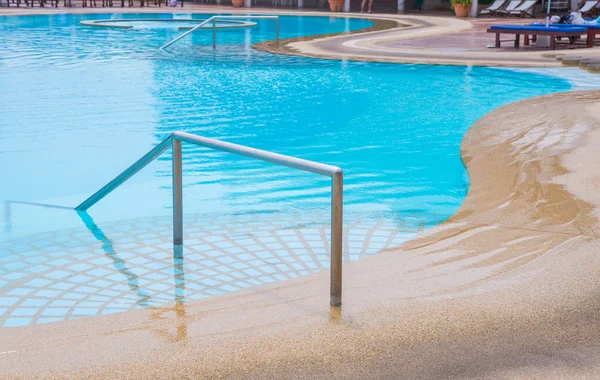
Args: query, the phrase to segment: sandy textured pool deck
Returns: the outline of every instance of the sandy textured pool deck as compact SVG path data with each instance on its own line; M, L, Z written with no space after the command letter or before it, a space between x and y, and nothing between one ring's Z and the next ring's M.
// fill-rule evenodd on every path
M292 280L265 285L214 298L118 314L0 330L0 378L359 378L364 379L499 378L532 379L597 378L600 371L600 184L600 91L562 93L525 100L493 111L475 123L465 136L460 149L472 183L464 204L450 220L398 248L344 266L344 291L342 308L328 307L329 273L323 272ZM370 53L356 59L406 61L408 57L392 57L400 48L416 52L402 33L420 33L420 37L466 32L474 27L466 21L440 17L376 16L414 26L411 32L400 27L359 34L289 42L285 48L317 56L326 50L329 58L356 57L343 49L369 51L389 43L389 55ZM488 55L480 64L557 65L554 60L542 57L540 52L470 52ZM419 58L423 63L442 62L455 54L439 53L443 58ZM468 52L454 52L464 56L452 62L469 63ZM355 44L340 47L341 40Z

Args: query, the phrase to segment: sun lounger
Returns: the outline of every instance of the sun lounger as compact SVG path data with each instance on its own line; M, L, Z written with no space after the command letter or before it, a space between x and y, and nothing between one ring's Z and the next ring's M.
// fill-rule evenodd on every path
M487 31L489 33L496 33L495 48L501 48L501 42L506 42L500 40L500 34L515 34L514 47L518 48L520 44L520 35L524 35L524 44L529 46L529 36L550 36L550 49L554 50L556 46L556 38L558 37L577 38L583 35L587 35L588 31L585 27L575 26L565 27L528 25L499 25L495 26L491 26Z
M10 7L11 5L12 4L18 6L16 7L20 7L20 0L0 0L0 7L7 6L5 7Z
M46 4L49 4L51 8L52 7L58 7L58 1L60 0L38 0L37 3L38 3L40 7L45 7ZM35 0L24 0L25 4L30 7L34 7L35 3Z
M581 13L582 17L591 16L592 16L597 12L598 8L599 0L588 0L580 7L578 11Z
M504 17L508 17L509 16L511 11L517 8L522 2L522 0L510 0L509 4L507 5L505 9L500 9L495 12L496 14Z
M593 47L595 39L597 34L600 34L600 24L575 24L577 25L571 24L551 24L551 27L562 28L567 28L578 27L586 29L587 41L587 47ZM545 23L539 22L541 23L532 23L531 26L545 26Z
M507 3L507 0L495 0L489 7L484 9L480 10L478 16L485 15L490 16L494 16L497 12L499 10Z
M542 0L542 8L545 10L549 9L548 8L548 1L550 1L550 8L549 8L551 13L558 13L569 12L571 9L571 1L569 0ZM581 1L583 0L578 0L578 4Z
M153 2L155 7L156 6L160 7L163 0L140 0L141 7L147 6L145 7L150 7Z
M509 11L509 16L514 16L522 18L529 17L534 18L535 16L535 6L538 0L527 0L523 2L523 3L513 10Z

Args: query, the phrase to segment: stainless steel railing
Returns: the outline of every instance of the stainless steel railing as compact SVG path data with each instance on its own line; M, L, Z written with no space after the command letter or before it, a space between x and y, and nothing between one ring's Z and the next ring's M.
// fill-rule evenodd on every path
M333 307L341 304L342 286L342 253L343 231L343 172L341 168L298 158L257 149L182 132L174 132L168 137L107 184L75 208L78 211L85 211L102 199L171 147L173 152L172 156L173 168L172 176L173 184L173 242L176 246L183 244L183 207L182 184L182 142L185 142L217 150L231 153L313 173L326 176L332 178L331 219L331 235L330 302Z
M213 16L201 23L194 27L188 31L177 37L160 47L160 50L163 50L173 44L207 24L212 22L213 38L213 49L216 49L216 21L223 21L229 19L276 19L276 47L279 48L279 16L239 16Z

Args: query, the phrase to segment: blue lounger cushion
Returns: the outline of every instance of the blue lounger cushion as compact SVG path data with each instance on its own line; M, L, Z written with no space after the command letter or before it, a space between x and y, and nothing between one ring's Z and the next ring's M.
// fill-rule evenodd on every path
M553 24L549 27L567 28L577 27L581 27L587 29L600 29L600 24L580 24L576 25L568 24ZM545 23L541 22L539 23L535 23L529 24L532 26L541 26L545 27Z
M564 32L580 33L585 34L586 32L586 28L578 26L564 27L557 27L553 26L545 27L547 26L518 25L497 25L495 26L491 26L490 29L499 31L503 30L518 31L528 31L532 32L541 31L553 32L551 31Z

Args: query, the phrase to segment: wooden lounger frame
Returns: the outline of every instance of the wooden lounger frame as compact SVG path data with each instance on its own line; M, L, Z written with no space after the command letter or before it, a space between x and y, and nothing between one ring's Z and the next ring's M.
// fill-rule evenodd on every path
M540 31L530 30L524 30L519 28L511 29L490 29L486 32L496 34L495 48L501 48L501 42L514 41L512 40L500 40L500 34L515 34L514 45L515 49L520 47L520 36L524 35L524 44L525 46L529 45L529 36L550 36L550 49L553 50L556 48L556 37L579 37L583 34L587 34L587 47L593 47L593 43L596 35L597 29L587 29L587 33L573 32L566 31L562 32L558 30L548 31L538 30Z

